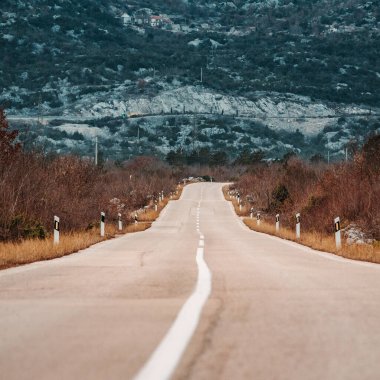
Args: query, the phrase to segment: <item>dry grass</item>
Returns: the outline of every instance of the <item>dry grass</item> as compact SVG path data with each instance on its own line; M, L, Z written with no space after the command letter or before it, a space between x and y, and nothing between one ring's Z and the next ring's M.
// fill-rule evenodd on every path
M184 186L185 185L178 185L175 193L172 195L171 200L179 200L182 194L182 193Z
M161 212L166 206L168 204L169 200L168 198L164 198L164 200L157 205L157 210L156 212L154 206L151 205L152 208L145 210L147 211L141 212L138 216L138 218L139 222L146 223L151 223L157 219Z
M175 194L174 193L171 197L167 197L157 204L157 211L155 211L155 208L153 204L150 205L148 209L143 212L139 214L138 218L139 222L146 222L151 223L157 219L163 209L165 208L169 201L173 201L178 200L181 196L183 190L183 186L179 185Z
M236 213L239 217L248 216L250 213L250 207L245 205L240 205L237 199L233 196L231 196L228 194L228 190L229 186L224 186L223 188L223 192L224 196L227 201L231 201L233 206Z
M380 263L380 248L379 244L369 245L357 245L359 244L349 245L343 244L342 249L338 250L336 247L334 236L329 236L316 232L301 231L301 239L297 240L295 236L295 231L285 228L281 228L279 232L276 233L275 226L262 221L259 227L255 219L245 218L243 221L247 226L253 230L282 238L288 240L294 241L314 249L321 251L333 253L340 256L351 259L356 260Z
M148 222L140 222L136 224L131 224L126 227L125 230L126 233L131 233L142 232L150 228L152 223Z
M151 227L153 221L157 219L161 212L169 202L169 198L165 198L162 202L159 203L157 213L153 208L139 215L139 222L124 226L123 230L119 231L115 225L106 224L106 236L102 238L97 228L90 231L65 234L60 233L60 243L54 246L52 237L44 240L31 239L15 243L9 242L0 244L0 269L3 269L39 261L49 260L65 256L89 247L99 242L113 238L118 235L129 233L141 232L146 230ZM180 187L177 194L171 200L178 200L184 187Z
M60 242L58 245L54 245L52 239L38 240L27 240L16 243L9 242L0 244L0 269L2 269L38 261L48 260L64 256L88 247L105 239L113 237L112 235L107 234L107 237L101 238L99 233L92 231L90 232L86 232L66 234L61 234L60 238Z
M118 235L143 231L150 227L152 223L139 223L125 226L123 230L119 231L116 226L110 225L106 225L106 237L101 237L98 229L94 229L90 231L64 234L60 233L60 243L54 246L52 237L44 240L34 239L26 240L19 242L8 242L0 244L0 269L8 268L38 261L50 260L56 258L62 257L89 247L99 242L113 238Z
M294 241L309 247L320 251L329 252L349 259L372 262L376 263L380 263L380 242L376 242L372 245L364 244L363 245L355 244L351 245L343 244L342 249L338 250L335 243L335 237L316 232L301 231L301 240L296 240L295 231L282 227L279 232L276 232L274 223L273 225L269 224L262 220L260 226L258 226L255 216L252 219L247 217L250 213L250 209L244 206L240 209L238 202L234 197L230 197L228 193L229 186L225 186L223 189L223 193L226 200L232 202L236 213L240 217L246 217L242 220L250 229L282 238L287 240Z
M150 209L145 212L140 213L138 216L138 218L139 222L146 223L152 222L157 219L158 216L160 212L160 210L159 208L157 212L153 209Z

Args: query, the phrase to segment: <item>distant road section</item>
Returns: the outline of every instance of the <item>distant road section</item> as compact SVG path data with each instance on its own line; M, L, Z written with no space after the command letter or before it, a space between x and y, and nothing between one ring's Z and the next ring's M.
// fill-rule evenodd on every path
M380 265L348 261L332 255L319 253L295 244L248 230L236 216L230 204L223 199L220 184L201 183L187 186L180 200L170 203L150 230L101 243L77 254L49 262L37 263L0 272L0 360L1 378L8 379L214 379L332 379L380 379Z

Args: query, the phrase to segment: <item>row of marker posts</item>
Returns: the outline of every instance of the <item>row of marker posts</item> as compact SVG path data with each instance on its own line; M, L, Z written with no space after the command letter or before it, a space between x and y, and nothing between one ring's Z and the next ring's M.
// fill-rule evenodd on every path
M341 231L340 218L338 217L334 219L334 227L335 237L336 247L337 249L341 249L342 245L341 238ZM296 217L296 237L298 241L301 237L301 217L300 213L297 213L295 217ZM275 224L276 232L280 232L280 215L278 214L276 215ZM258 227L261 223L261 213L257 211L256 218ZM254 211L253 207L252 209L251 207L250 214L250 218L253 219Z
M334 223L335 239L337 249L341 249L342 245L341 236L341 231L340 218L338 217L334 219ZM296 237L298 241L301 236L301 217L300 213L295 214L296 222ZM279 232L280 228L280 215L277 213L276 218L275 228L276 226L276 232ZM242 210L242 206L239 191L235 196L238 202L240 211ZM256 217L258 227L261 223L261 215L258 211ZM253 217L254 209L251 207L250 214L251 220ZM229 192L229 196L231 197L231 192Z
M60 219L58 216L54 216L54 244L59 244L60 238ZM100 224L100 236L103 237L105 236L105 213L101 211ZM121 213L118 213L118 227L119 231L123 231L123 226L122 217ZM135 215L135 222L137 221L136 214Z
M158 195L158 201L156 198L154 202L154 206L156 213L158 210L158 204L162 202L164 199L164 191L161 191ZM171 197L172 199L172 196Z
M58 216L54 216L54 244L59 244L60 236L60 219ZM105 236L105 212L101 212L100 225L100 236L103 237ZM123 227L122 217L121 213L118 213L118 225L119 231L122 231ZM159 202L162 202L164 198L164 192L162 191L159 195ZM138 217L136 212L134 216L135 223L136 225L138 221ZM159 210L158 209L157 201L155 201L155 211Z

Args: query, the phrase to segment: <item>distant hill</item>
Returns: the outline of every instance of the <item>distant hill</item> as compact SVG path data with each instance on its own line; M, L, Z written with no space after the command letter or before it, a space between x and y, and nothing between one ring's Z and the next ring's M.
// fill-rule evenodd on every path
M179 105L162 94L182 88L200 87L215 96L242 99L249 103L265 97L275 104L286 98L290 110L299 103L298 97L330 110L359 109L371 115L369 122L371 132L378 130L372 118L380 104L379 86L380 82L380 1L326 0L314 2L306 0L229 1L175 0L168 1L158 0L147 1L95 0L68 1L36 0L31 3L20 0L2 0L0 17L0 102L12 115L33 117L44 116L82 118L125 117L132 113L141 112L137 107L130 107L134 99L164 99L163 110L175 110ZM162 15L169 21L158 28L138 24L133 17L141 8L149 8L152 15ZM295 124L287 129L307 134L302 125ZM264 120L266 115L259 114L264 124L271 128L274 124ZM131 15L131 22L124 24L123 14ZM284 124L279 123L275 129L288 128ZM335 125L336 118L328 125ZM95 109L101 103L100 112ZM211 105L207 100L204 107Z

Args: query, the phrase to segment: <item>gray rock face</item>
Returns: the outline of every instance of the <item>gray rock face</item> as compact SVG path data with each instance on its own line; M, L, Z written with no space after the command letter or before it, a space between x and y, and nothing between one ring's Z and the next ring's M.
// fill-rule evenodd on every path
M373 239L368 238L364 232L360 230L360 229L357 225L353 224L352 224L343 230L344 236L348 245L359 244L371 244L373 243Z

